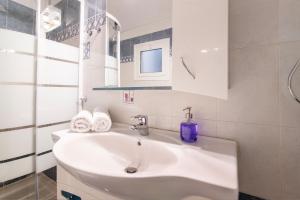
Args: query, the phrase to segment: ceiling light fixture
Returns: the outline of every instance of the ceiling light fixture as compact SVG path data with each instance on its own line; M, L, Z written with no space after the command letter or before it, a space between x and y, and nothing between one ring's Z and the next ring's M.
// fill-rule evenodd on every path
M49 32L55 29L61 25L61 10L55 7L56 6L48 5L41 13L41 25L42 29L46 32Z

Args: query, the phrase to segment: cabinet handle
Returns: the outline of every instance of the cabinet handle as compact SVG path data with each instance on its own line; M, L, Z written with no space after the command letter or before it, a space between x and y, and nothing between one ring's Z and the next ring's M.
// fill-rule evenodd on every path
M186 70L193 79L196 79L196 77L190 70L184 61L183 57L181 57L181 60L182 64Z
M299 66L300 62L300 59L299 59L294 66L289 74L288 79L288 88L291 95L294 99L296 101L299 103L300 103L300 99L298 98L294 92L294 91L292 87L292 79L294 75L294 74L300 65Z

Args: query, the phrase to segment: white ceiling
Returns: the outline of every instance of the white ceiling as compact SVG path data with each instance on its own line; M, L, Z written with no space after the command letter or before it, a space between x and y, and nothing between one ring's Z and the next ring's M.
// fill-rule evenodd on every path
M107 11L118 19L121 24L122 32L130 30L139 27L161 21L166 20L171 20L172 10L172 0L107 0Z

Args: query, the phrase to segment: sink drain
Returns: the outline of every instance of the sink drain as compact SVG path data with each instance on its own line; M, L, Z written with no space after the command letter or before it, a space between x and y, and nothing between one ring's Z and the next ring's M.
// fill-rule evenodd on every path
M130 174L135 173L139 170L138 169L134 167L127 167L126 169L125 167L125 172Z

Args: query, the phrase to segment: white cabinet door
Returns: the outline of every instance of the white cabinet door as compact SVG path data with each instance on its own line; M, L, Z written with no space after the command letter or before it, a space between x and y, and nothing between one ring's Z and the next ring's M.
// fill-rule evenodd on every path
M173 0L173 64L172 85L174 90L204 95L223 99L227 99L228 93L228 0ZM182 57L186 65L195 76L195 79L189 74L183 65L181 59Z

